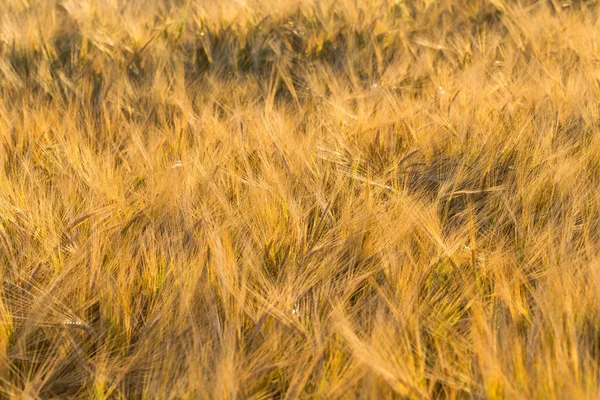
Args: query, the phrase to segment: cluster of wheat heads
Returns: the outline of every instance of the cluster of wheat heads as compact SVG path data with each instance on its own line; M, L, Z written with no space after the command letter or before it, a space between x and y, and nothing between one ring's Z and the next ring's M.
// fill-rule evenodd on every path
M378 398L597 398L600 394L600 28L597 5L590 1L418 0L211 1L203 0L0 0L0 398L219 399Z

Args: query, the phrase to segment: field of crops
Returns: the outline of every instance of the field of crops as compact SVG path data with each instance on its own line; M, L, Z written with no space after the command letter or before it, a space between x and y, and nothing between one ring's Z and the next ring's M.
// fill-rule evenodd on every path
M0 399L108 399L598 399L600 395L600 7L595 1L527 0L0 0Z

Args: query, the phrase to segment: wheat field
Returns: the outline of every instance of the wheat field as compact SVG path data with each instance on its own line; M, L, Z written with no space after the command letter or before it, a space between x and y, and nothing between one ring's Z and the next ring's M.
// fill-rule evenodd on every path
M600 10L595 1L414 0L2 0L0 8L0 399L595 399L600 397Z

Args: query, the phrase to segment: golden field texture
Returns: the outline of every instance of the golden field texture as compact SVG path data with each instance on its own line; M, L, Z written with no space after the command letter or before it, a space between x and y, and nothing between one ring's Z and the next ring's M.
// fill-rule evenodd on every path
M191 399L385 399L591 399L600 397L600 10L593 1L416 0L222 1L196 0L2 0L0 8L0 398Z

